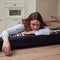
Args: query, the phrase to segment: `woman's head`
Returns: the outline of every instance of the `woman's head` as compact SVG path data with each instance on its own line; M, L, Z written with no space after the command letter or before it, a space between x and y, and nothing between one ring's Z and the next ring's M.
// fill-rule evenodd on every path
M27 19L27 22L30 28L30 29L35 30L41 29L44 28L45 24L46 25L43 20L42 17L39 12L34 12L31 14L30 15Z

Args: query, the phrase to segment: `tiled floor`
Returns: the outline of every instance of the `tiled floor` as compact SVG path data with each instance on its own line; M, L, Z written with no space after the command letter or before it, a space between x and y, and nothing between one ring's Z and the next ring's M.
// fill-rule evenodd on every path
M49 46L44 46L40 47L42 46L39 47L27 48L16 50L11 51L13 52L13 56L8 57L6 56L1 52L0 53L0 60L6 60L4 59L9 60L60 60L60 45L53 45Z

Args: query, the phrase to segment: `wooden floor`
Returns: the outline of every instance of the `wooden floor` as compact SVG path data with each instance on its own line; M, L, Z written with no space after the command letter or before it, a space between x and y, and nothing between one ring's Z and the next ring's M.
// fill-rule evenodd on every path
M13 52L13 56L8 57L3 54L5 53L0 52L0 60L60 60L60 45L53 45L49 46L44 46L40 47L42 46L39 47L27 48L16 50L11 51Z

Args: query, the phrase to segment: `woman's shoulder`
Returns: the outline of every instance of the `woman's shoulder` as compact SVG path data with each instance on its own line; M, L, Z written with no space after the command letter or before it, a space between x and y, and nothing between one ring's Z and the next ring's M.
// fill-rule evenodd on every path
M17 24L13 26L24 26L24 24L20 23L22 24Z
M44 29L51 29L47 26L45 26Z
M13 26L8 28L7 30L6 28L6 31L9 30L7 31L12 30L23 28L24 28L24 25L22 24L17 24Z

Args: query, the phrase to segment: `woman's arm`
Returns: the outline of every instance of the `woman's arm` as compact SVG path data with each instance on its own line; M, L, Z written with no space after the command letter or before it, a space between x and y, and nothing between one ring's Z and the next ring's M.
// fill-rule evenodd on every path
M7 29L2 32L1 37L6 35L7 36L11 35L16 34L23 31L25 28L23 24L18 24L16 25L11 27Z
M31 31L25 32L27 31L22 32L22 35L26 34L30 34L39 35L50 35L51 31L48 27L43 28L45 29L40 29L36 31Z
M35 30L35 35L50 35L51 31L48 27L43 28L45 29L40 29L36 31Z
M9 40L7 35L3 35L5 36L2 36L3 41L2 50L5 54L5 55L9 56L7 55L11 55L11 48Z
M2 50L6 55L10 55L11 53L11 48L9 40L8 36L9 38L9 35L14 34L15 34L24 30L24 25L20 24L18 25L17 25L7 29L8 30L4 30L1 35L2 39L3 39L3 43Z

